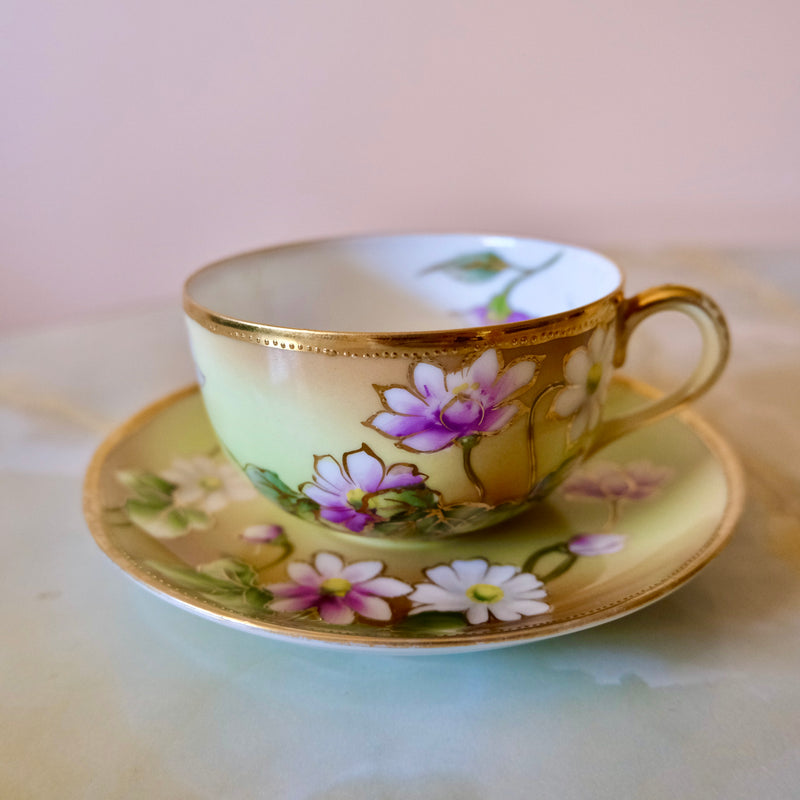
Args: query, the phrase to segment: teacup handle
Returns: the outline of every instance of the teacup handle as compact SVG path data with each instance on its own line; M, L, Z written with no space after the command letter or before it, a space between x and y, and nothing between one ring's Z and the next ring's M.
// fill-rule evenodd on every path
M706 295L691 288L675 285L664 285L643 291L623 301L617 317L617 337L614 366L619 368L624 362L631 334L645 318L662 311L679 311L694 321L702 335L702 352L696 367L689 377L677 390L634 412L602 421L589 450L589 455L620 437L673 411L676 407L693 399L707 391L719 377L727 361L730 350L729 330L720 308Z

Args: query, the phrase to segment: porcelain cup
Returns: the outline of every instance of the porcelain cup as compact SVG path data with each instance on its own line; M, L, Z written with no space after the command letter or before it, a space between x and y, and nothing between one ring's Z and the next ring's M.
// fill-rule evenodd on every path
M730 349L727 327L718 306L702 292L669 284L624 297L622 272L610 259L585 249L538 240L489 235L425 234L347 237L276 247L233 257L201 269L186 281L184 300L190 342L208 415L222 445L262 494L290 513L347 534L400 540L432 539L483 529L523 511L542 498L593 451L705 392L721 373ZM605 407L611 374L624 363L628 339L642 319L667 309L684 313L696 323L702 337L702 355L681 387L669 395L623 417L608 418Z

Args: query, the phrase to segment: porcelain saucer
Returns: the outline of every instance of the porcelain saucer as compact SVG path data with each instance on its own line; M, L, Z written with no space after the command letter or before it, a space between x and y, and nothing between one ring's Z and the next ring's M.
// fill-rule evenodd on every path
M410 654L458 652L511 646L599 625L642 608L680 587L721 551L732 532L744 501L741 468L725 441L695 413L686 409L613 443L582 466L539 507L488 531L414 545L368 540L291 516L259 495L226 458L207 419L197 387L189 387L150 406L125 423L100 446L87 472L83 506L92 535L105 554L140 585L179 607L240 630L284 640L354 650ZM609 397L610 411L627 410L655 394L650 387L618 378Z

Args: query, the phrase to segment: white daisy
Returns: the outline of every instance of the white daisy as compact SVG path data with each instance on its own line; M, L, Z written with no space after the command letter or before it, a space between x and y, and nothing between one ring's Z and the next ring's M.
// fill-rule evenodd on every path
M257 496L257 492L247 479L230 462L218 462L207 456L198 456L190 459L177 458L169 468L160 473L163 478L177 486L172 495L174 505L182 507L189 506L201 509L207 513L219 511L231 502L250 500Z
M557 417L563 418L572 417L569 428L569 439L574 442L585 432L593 429L599 421L602 407L612 375L615 340L613 329L596 328L586 346L575 348L565 359L564 372L567 385L559 391L553 402L552 411Z
M441 565L425 570L425 574L429 581L417 584L409 597L415 605L410 614L434 611L443 612L463 612L470 624L480 624L488 621L490 614L497 620L514 621L524 617L547 613L550 609L549 605L541 600L546 594L542 583L532 573L523 573L516 567L511 565L495 566L482 559L456 560L447 565Z

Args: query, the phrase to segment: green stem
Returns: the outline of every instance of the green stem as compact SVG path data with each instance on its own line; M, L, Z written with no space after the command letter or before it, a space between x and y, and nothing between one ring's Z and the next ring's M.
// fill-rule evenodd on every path
M464 471L470 481L477 492L479 501L483 501L485 494L485 488L475 472L471 462L471 453L480 440L480 436L474 435L461 438L458 442L462 449Z
M536 565L541 558L552 553L557 553L570 554L565 543L559 543L541 549L534 552L524 563L521 569L522 572L529 572L533 573Z
M568 557L560 564L540 579L545 584L565 573L572 567L579 557L571 552Z
M541 391L532 402L529 413L528 432L528 460L530 476L529 485L529 491L532 491L536 482L536 456L534 438L535 413L539 403L546 395L555 389L562 388L566 385L562 382L558 382L550 385Z

